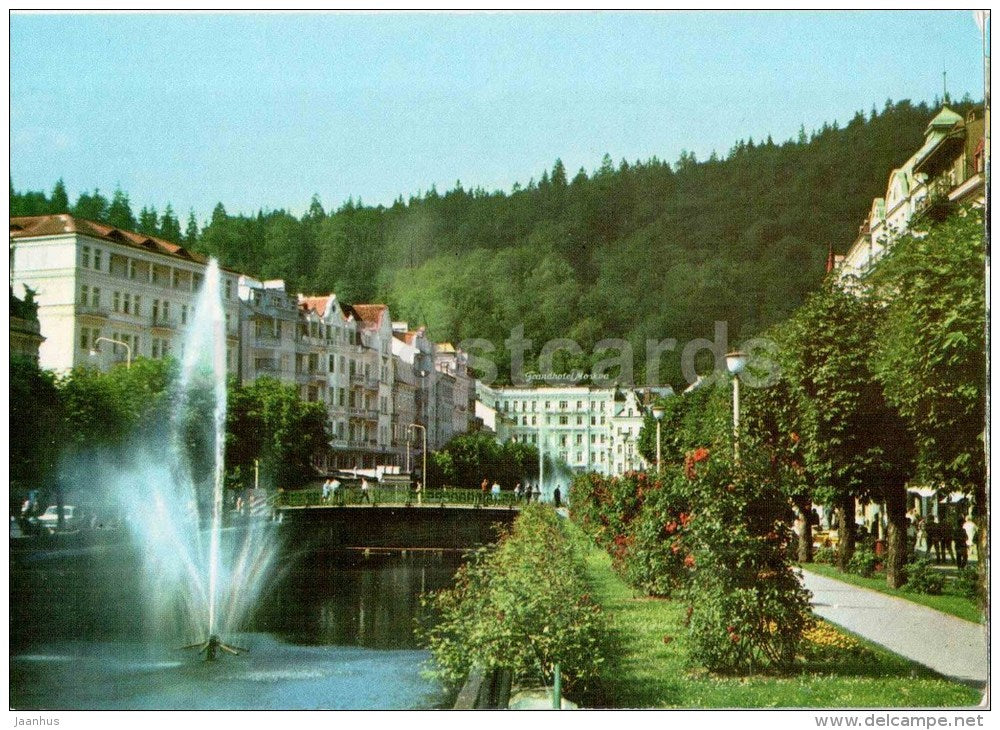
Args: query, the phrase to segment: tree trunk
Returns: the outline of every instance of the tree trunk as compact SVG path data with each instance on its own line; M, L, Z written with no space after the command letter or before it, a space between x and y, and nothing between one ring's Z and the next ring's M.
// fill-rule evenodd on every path
M894 589L899 588L906 582L905 571L907 544L907 534L906 499L905 486L901 485L888 491L885 502L888 523L887 536L887 552L885 560L885 565L887 586Z
M812 562L812 549L813 545L812 530L812 526L810 518L811 512L811 502L808 500L795 501L795 506L803 523L801 531L798 537L797 557L800 563L808 563Z
M853 556L855 548L856 527L855 518L855 505L853 497L845 497L837 503L836 508L838 523L838 539L837 562L838 569L842 572L846 572L848 564Z

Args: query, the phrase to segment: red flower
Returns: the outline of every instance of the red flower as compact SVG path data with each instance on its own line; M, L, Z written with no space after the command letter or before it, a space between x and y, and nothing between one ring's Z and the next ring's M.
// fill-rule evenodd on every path
M794 432L790 432L790 438L793 443L797 443L801 440L798 434Z
M693 568L695 565L695 559L693 554L688 554L684 559L684 565L689 568Z

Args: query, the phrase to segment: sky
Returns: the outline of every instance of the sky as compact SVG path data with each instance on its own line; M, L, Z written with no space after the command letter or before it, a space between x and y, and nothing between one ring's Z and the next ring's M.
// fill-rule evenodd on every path
M605 152L615 160L676 160L685 149L705 160L714 150L724 156L738 139L772 137L779 142L836 120L843 125L857 112L883 107L888 99L932 102L942 96L945 70L949 95L982 99L983 78L981 37L970 11L773 12L206 14L12 14L10 18L10 175L16 190L49 190L62 177L71 197L96 188L109 197L117 186L129 193L133 208L171 204L183 221L192 209L203 222L220 200L231 213L283 208L300 215L315 193L329 210L350 198L381 205L437 187L504 189L536 179L560 157L569 172L597 169Z

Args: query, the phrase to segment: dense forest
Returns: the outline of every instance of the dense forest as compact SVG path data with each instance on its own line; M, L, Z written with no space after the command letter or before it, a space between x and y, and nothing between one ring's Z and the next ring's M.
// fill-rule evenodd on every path
M218 258L224 265L263 278L284 278L292 290L313 293L336 291L344 302L386 302L397 319L425 325L438 340L490 339L496 346L501 378L507 371L504 342L520 324L536 355L545 341L566 336L579 343L586 354L559 364L588 370L594 344L603 338L624 338L635 348L636 377L644 377L645 340L674 338L682 345L664 356L658 381L681 384L679 349L692 338L712 338L714 321L727 321L730 343L737 343L788 317L822 278L828 247L842 253L851 244L873 198L883 193L889 173L918 149L935 106L889 101L882 110L858 114L843 128L834 123L784 142L741 140L726 154L701 161L685 151L674 164L656 159L616 163L606 155L597 170L570 175L559 160L537 178L506 192L467 189L459 182L448 192L429 191L386 207L349 200L337 210L326 211L317 196L301 218L283 210L263 210L254 215L229 214L221 201L202 224L190 213L184 225L169 204L162 214L145 205L136 216L126 192L117 189L109 200L96 189L71 204L61 179L50 193L10 189L11 216L64 212L169 239ZM951 107L963 114L972 104L967 100ZM526 361L530 371L534 358L529 350Z

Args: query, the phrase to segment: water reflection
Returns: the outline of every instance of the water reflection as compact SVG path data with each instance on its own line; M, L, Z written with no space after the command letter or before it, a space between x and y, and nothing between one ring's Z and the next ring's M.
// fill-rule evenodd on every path
M247 632L228 638L251 651L248 656L224 656L216 663L203 663L191 652L179 651L171 639L153 635L145 619L138 577L138 554L121 546L112 549L26 554L11 557L10 706L21 709L221 709L422 708L448 705L443 689L420 674L429 653L417 648L413 631L421 591L449 586L460 559L448 554L373 555L320 552L287 554L282 561L284 570L251 619Z

